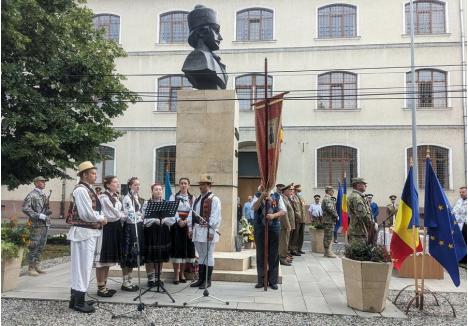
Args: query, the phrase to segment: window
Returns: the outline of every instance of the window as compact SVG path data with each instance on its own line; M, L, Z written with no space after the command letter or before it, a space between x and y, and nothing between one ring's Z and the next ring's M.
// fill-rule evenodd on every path
M444 33L446 32L445 21L445 3L438 1L414 1L413 5L414 9L414 28L415 34L429 34ZM406 33L411 34L410 2L405 5L405 11Z
M107 146L98 146L98 152L100 157L100 161L95 164L97 171L97 183L103 183L104 177L108 176L115 175L115 149L111 147Z
M265 76L258 74L251 74L242 76L236 78L236 92L238 97L240 110L252 110L251 104L256 102L265 98L264 90L265 80ZM270 76L268 76L268 90L269 96L272 96L272 84L273 78Z
M419 188L423 189L425 185L425 164L427 151L429 148L429 152L431 159L433 168L443 188L449 189L449 150L445 148L433 145L420 145L417 150L418 162L418 178ZM412 149L411 147L407 149L407 165L409 170L411 158L412 158Z
M159 182L163 185L165 178L165 172L168 171L170 175L170 180L171 184L175 184L176 158L176 146L166 146L157 149L155 155L156 155L155 162L155 181Z
M338 181L342 179L346 172L347 179L350 180L357 176L357 149L351 147L336 145L338 146L329 146L321 148L317 150L317 187L322 188L329 185L336 185Z
M158 96L157 111L166 111L175 112L177 103L177 90L185 89L184 90L192 89L191 85L187 78L182 75L168 75L170 76L165 76L158 79Z
M328 72L330 73L325 73L318 76L318 109L353 109L357 108L357 75L352 73L344 72Z
M445 72L433 69L421 69L416 71L416 95L417 107L424 108L430 107L433 108L447 108L447 93L446 74ZM406 73L407 99L407 107L412 108L411 83L411 72Z
M107 14L101 14L93 17L93 22L95 30L104 29L104 37L109 40L112 40L119 43L120 21L120 17L115 15Z
M336 38L357 37L356 21L357 13L356 6L340 4L336 4L318 8L318 38Z
M238 12L236 18L236 41L258 41L273 40L273 11L271 10L259 8L250 8Z
M160 25L159 42L168 44L173 43L184 43L187 41L189 33L187 18L188 12L180 11L173 11L160 15Z

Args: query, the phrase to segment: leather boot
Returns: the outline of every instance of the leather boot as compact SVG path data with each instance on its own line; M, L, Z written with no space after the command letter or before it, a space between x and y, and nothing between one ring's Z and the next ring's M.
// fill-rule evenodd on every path
M84 313L93 313L95 312L95 308L84 301L86 292L74 291L74 292L74 303L73 310L75 310Z
M45 270L41 269L38 262L36 262L34 267L35 267L36 272L40 274L44 274L47 273Z
M198 278L198 280L190 285L190 287L198 287L203 283L205 282L205 265L199 265Z
M76 290L71 289L70 294L69 308L72 309L73 309L75 301L74 295L75 291ZM95 304L97 302L94 300L88 300L84 302L89 305L91 305L90 306Z
M328 248L323 248L325 249L324 253L324 257L331 258L336 258L336 257L331 250L329 246Z
M30 263L28 269L28 275L31 276L39 276L39 274L36 269L36 263Z
M213 270L213 266L208 266L208 282L206 287L208 288L211 287L211 279Z

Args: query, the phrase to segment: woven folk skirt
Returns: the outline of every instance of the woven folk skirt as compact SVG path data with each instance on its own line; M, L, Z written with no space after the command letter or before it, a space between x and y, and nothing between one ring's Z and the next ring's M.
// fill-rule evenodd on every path
M121 221L114 222L110 222L104 225L102 232L102 238L98 241L96 249L96 266L107 266L112 265L116 263L120 263L122 259L123 255L122 251L123 235L123 229Z
M121 267L127 267L132 268L138 266L138 250L136 238L135 228L137 228L138 234L139 243L140 251L142 250L144 241L143 225L142 221L136 224L130 223L125 222L123 226L123 231L122 254ZM140 261L141 266L144 262L144 256L141 252Z
M170 228L165 223L161 226L154 223L150 226L144 228L144 236L143 255L145 258L145 263L150 263L165 262L169 261L171 251L171 247Z

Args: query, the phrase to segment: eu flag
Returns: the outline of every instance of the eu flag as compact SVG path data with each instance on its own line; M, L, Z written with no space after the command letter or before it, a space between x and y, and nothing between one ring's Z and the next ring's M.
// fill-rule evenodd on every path
M425 197L425 226L428 227L428 233L430 238L429 245L429 254L433 257L444 267L457 287L460 285L460 280L458 262L466 255L467 249L465 244L459 227L451 211L450 205L439 181L432 167L429 157L426 162Z
M172 194L170 179L170 175L168 171L166 171L165 174L165 199L167 202L170 198Z
M336 224L335 223L335 227L334 231L337 232L342 223L342 206L343 194L343 190L341 186L340 182L338 182L338 192L336 202L336 209L338 216L338 220Z

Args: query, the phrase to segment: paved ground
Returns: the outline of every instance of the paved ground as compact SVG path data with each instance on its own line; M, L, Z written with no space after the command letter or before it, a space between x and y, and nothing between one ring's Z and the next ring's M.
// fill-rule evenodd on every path
M375 316L405 318L404 314L388 300L385 310L380 314L373 314L357 311L347 306L341 263L341 259L333 259L325 258L320 255L307 252L307 254L295 259L292 267L282 267L283 283L277 291L270 289L266 292L261 289L254 289L251 283L214 282L210 290L210 294L228 301L229 305L205 297L192 306L215 308L245 310L287 312L301 312L368 317ZM46 299L55 300L68 300L69 294L69 263L65 263L50 268L48 274L37 277L23 276L16 290L2 294L2 298ZM143 296L143 302L149 305L156 303L163 306L181 306L184 302L201 295L203 291L191 288L186 284L172 285L169 280L166 285L169 292L173 294L176 304L171 303L167 295L159 293L148 293ZM426 280L426 286L433 291L440 292L460 292L466 295L466 272L460 287L456 288L446 274L444 280ZM109 287L119 290L113 298L100 298L102 302L117 303L135 303L134 299L135 293L120 292L120 278L111 278L108 283ZM413 283L412 279L403 279L393 276L389 287L394 290L399 290L404 286ZM96 291L96 284L94 278L90 287L89 294L94 295ZM65 302L61 303L63 310L66 306Z

